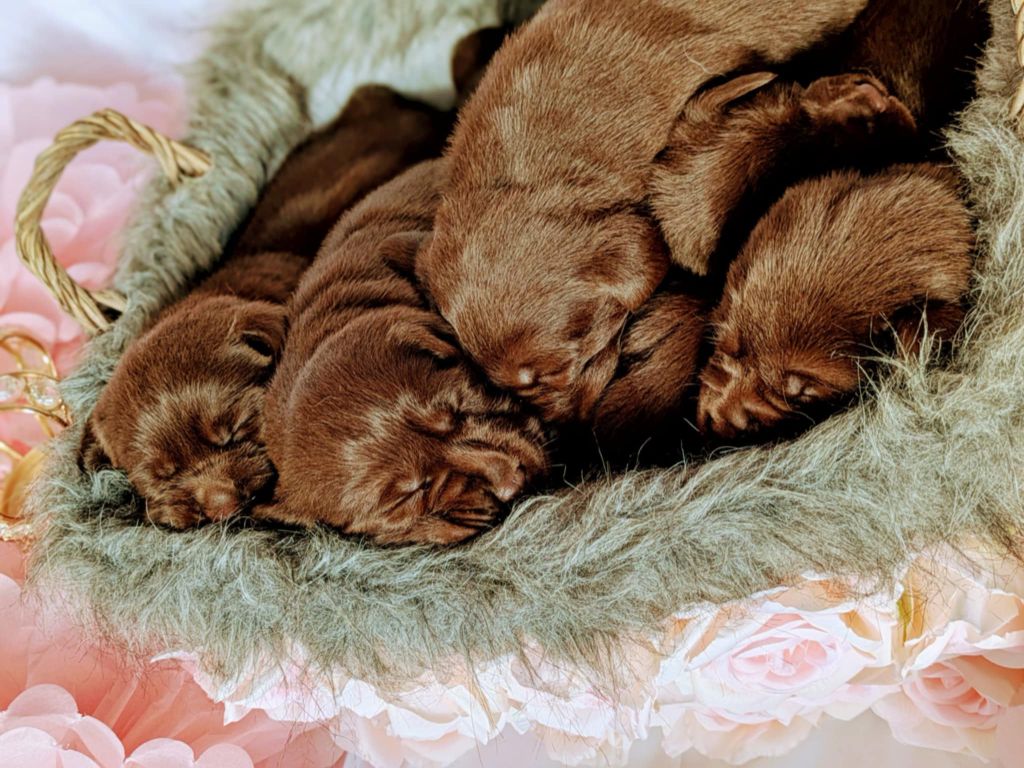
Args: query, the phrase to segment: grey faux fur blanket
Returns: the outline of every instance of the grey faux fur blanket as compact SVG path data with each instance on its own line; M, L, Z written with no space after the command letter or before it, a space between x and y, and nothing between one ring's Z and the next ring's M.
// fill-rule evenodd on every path
M289 639L303 644L314 661L378 680L382 673L411 674L454 653L479 658L515 651L530 636L552 656L584 663L620 633L646 630L690 603L736 599L816 570L884 584L915 551L941 541L980 537L1012 551L1021 541L1024 438L1024 145L1005 112L1018 77L1009 2L993 2L995 35L982 66L980 96L951 135L952 147L970 184L981 240L972 314L959 354L947 369L898 365L865 403L785 446L732 453L702 466L629 474L520 504L505 525L470 545L444 551L371 548L326 531L306 535L244 530L231 523L175 534L139 522L129 484L119 473L103 472L88 485L74 464L75 429L57 442L50 471L35 496L34 513L47 522L31 563L32 579L63 588L82 620L123 646L145 653L182 648L200 651L209 669L228 672L275 656ZM311 129L307 113L321 122L342 104L350 82L402 78L429 58L424 41L440 27L451 33L433 48L433 68L445 67L453 39L506 13L492 0L416 2L288 0L236 17L193 71L194 111L188 141L213 153L216 168L206 177L174 190L154 182L129 233L118 286L132 298L130 309L111 331L96 340L64 391L77 419L84 419L116 360L148 315L177 294L196 270L208 267L283 155ZM398 50L419 50L414 62L397 55Z

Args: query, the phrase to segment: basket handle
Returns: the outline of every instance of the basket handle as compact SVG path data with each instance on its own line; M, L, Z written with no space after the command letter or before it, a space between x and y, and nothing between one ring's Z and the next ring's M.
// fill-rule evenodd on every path
M15 220L16 247L21 261L42 281L64 310L76 320L90 336L109 328L110 323L101 306L123 312L126 305L125 297L113 291L90 291L77 284L55 258L41 227L41 219L47 203L66 166L81 152L101 140L110 139L123 141L155 156L165 176L175 185L186 177L200 177L211 167L211 159L206 153L174 141L112 109L104 109L71 124L57 134L52 145L37 157L32 175L18 201Z

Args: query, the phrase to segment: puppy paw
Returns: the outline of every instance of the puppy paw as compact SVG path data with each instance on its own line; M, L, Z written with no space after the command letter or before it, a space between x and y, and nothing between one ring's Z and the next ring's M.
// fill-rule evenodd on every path
M811 83L802 95L801 107L818 129L832 135L837 142L852 139L856 140L878 135L896 138L912 135L916 129L914 118L902 102L890 94L887 88L877 79L864 74L851 73L821 78Z
M187 530L204 524L209 521L205 516L186 505L169 504L157 506L147 504L145 516L149 522L162 527L177 530Z

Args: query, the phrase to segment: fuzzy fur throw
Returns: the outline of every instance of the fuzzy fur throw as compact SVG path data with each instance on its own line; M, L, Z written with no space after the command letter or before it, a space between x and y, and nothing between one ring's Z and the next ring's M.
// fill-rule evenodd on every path
M1014 552L1024 524L1024 310L1024 144L1006 114L1018 78L1009 2L992 2L995 35L982 65L980 95L949 138L969 185L981 232L972 314L956 359L944 369L895 364L864 403L789 444L730 453L702 466L627 474L522 503L503 526L467 546L448 550L372 548L327 531L306 534L254 531L230 522L182 534L139 523L136 500L124 475L107 470L87 481L75 467L76 429L55 443L50 471L36 492L34 509L47 523L31 562L34 581L63 588L70 606L98 632L142 654L182 648L199 652L210 669L223 674L274 660L291 641L305 648L313 662L372 679L415 672L457 654L479 659L515 651L530 637L554 659L593 662L618 635L655 629L665 617L693 603L726 601L794 580L807 571L832 573L883 586L916 551L942 541L983 539ZM85 419L119 354L151 313L178 294L195 271L207 268L288 149L340 107L357 81L389 81L406 91L425 62L445 73L452 42L476 26L493 23L508 10L493 0L287 0L267 0L264 8L237 15L193 71L195 102L189 142L212 152L216 166L207 176L174 190L154 182L127 239L118 287L132 298L130 309L113 329L91 343L84 363L64 387L78 421ZM431 91L444 77L421 79Z

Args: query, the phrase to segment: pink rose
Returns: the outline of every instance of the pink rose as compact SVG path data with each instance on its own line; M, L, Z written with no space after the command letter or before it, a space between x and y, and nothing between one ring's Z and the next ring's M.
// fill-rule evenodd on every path
M821 712L793 717L786 722L761 714L746 715L738 714L722 715L710 710L689 709L680 713L673 726L664 733L662 747L667 754L675 756L694 749L703 754L735 764L740 764L759 757L784 755L805 740L820 718Z
M23 691L0 716L0 768L23 768L27 766L78 766L94 768L253 768L253 761L246 751L234 745L224 744L209 747L197 760L191 747L177 740L157 739L146 742L137 747L126 761L123 743L108 726L97 719L79 714L74 697L63 688L53 685L39 685Z
M27 604L22 596L23 555L14 544L0 542L0 660L0 768L23 768L41 766L92 768L246 768L259 764L333 766L344 754L320 724L275 723L262 712L236 713L235 722L228 723L223 706L213 702L179 665L165 662L147 665L144 672L117 656L90 643L55 615L45 620L34 605Z
M903 578L906 590L902 601L907 635L902 648L904 683L899 691L873 705L876 712L887 720L895 737L904 743L990 757L999 753L1001 744L1019 739L1013 731L1024 703L1024 571L1013 561L990 557L978 548L970 553L971 563L945 547L933 555L920 558Z
M834 582L811 578L795 588L775 590L750 601L694 616L682 627L676 651L664 662L659 679L655 722L663 727L666 751L676 755L692 746L709 756L734 762L786 752L802 739L822 714L851 720L894 689L897 679L893 665L894 599L890 594L868 599L851 598L849 589Z

